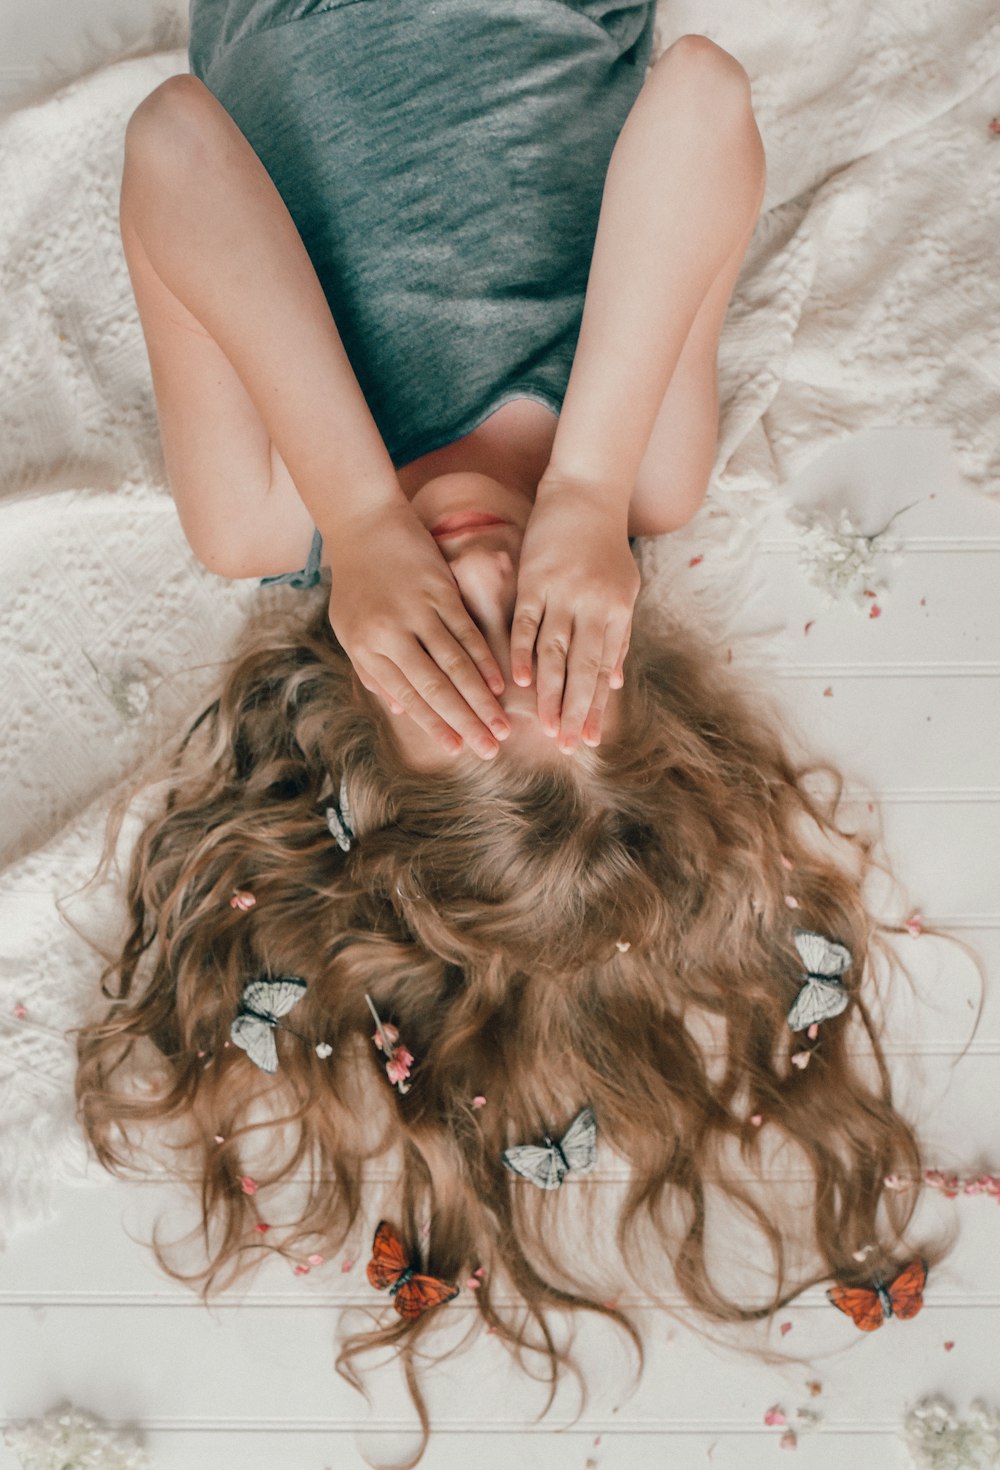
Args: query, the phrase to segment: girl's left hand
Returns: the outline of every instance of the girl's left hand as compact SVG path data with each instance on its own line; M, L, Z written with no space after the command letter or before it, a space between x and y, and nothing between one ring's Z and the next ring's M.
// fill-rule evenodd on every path
M561 750L573 750L581 738L587 745L598 745L610 689L622 687L624 661L630 638L633 609L641 579L627 539L627 504L594 486L568 482L555 486L540 485L523 541L511 635L511 672L515 683L523 687L531 684L533 651L537 657L537 710L543 730L558 737Z

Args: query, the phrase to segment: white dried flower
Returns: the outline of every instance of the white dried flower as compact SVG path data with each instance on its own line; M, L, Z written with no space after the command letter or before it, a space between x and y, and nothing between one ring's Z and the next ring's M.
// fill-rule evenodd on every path
M1000 1416L981 1400L972 1400L968 1422L958 1419L951 1404L940 1395L932 1395L922 1400L907 1414L903 1424L903 1435L914 1463L921 1470L980 1470L1000 1466Z
M42 1418L15 1422L4 1429L4 1442L18 1457L23 1470L148 1470L152 1463L146 1451L142 1449L134 1430L117 1430L90 1413L64 1403Z
M810 581L824 592L824 607L829 607L839 600L850 600L859 611L868 611L874 598L864 596L865 591L876 593L876 598L884 602L889 596L889 587L882 573L885 560L897 565L902 559L902 546L899 541L887 538L885 533L894 519L911 506L906 506L895 513L881 530L870 535L862 534L843 507L835 525L824 511L791 513L789 518L802 528L799 544L799 563L807 572Z

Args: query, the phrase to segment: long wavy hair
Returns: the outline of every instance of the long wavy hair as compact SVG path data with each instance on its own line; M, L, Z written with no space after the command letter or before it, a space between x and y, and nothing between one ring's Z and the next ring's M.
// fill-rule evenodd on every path
M587 1309L623 1327L643 1363L642 1335L619 1299L629 1280L668 1311L690 1307L703 1328L768 1320L802 1290L828 1278L852 1286L890 1275L916 1248L932 1267L951 1242L906 1239L918 1192L886 1189L885 1178L922 1179L919 1139L895 1107L874 1008L901 963L887 936L905 931L872 915L863 893L876 839L839 824L844 778L826 762L803 763L789 748L779 712L690 628L660 636L637 617L618 740L542 765L468 757L441 775L414 772L399 755L388 715L358 686L329 626L324 598L314 610L251 624L218 693L144 783L153 798L130 856L125 940L105 955L99 1015L78 1029L78 1115L102 1165L126 1176L157 1129L169 1125L172 1168L185 1164L200 1189L202 1263L183 1274L153 1241L160 1266L210 1299L274 1251L300 1262L306 1249L330 1258L383 1213L391 1218L416 1269L466 1287L459 1302L405 1321L372 1291L374 1327L342 1338L337 1371L363 1391L357 1355L377 1346L395 1346L421 1421L423 1454L430 1427L416 1363L434 1329L465 1302L523 1364L540 1351L552 1400L561 1370L576 1366L552 1329L552 1310ZM814 930L849 948L848 1008L809 1036L791 1031L786 1014L804 982L794 929ZM502 1164L504 1149L561 1134L585 1104L596 1114L600 1169L543 1192ZM276 1040L280 1066L270 1075L228 1039L248 978L304 978L308 988ZM391 1085L365 995L413 1055L408 1091ZM323 814L344 777L356 837L346 852L334 841ZM752 1231L732 1283L733 1250L713 1250L724 1210ZM262 1218L293 1180L305 1181L296 1220L279 1231ZM373 1211L378 1161L392 1155L388 1208ZM109 861L132 792L112 810L100 873ZM614 1218L597 1228L593 1211L614 1198ZM799 1180L796 1198L780 1193L779 1178ZM231 906L234 892L252 894L253 908Z

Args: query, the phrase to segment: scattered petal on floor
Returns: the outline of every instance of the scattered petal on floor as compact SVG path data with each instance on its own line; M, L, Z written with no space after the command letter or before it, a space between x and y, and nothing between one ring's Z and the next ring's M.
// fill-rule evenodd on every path
M258 1187L256 1182L250 1176L245 1176L240 1179L240 1185L243 1192L248 1195L252 1195L256 1194Z
M780 1405L775 1404L765 1411L764 1416L764 1423L769 1426L785 1426L787 1423L786 1415Z
M783 1450L797 1450L797 1436L794 1430L788 1428L779 1441L779 1448Z
M698 565L704 560L704 554L699 554L689 560L689 569Z
M308 1255L307 1259L308 1263L313 1266L322 1264L325 1259L323 1255L316 1253Z
M954 1349L955 1344L954 1340L945 1341L943 1345L946 1352L950 1352Z
M801 1428L807 1430L816 1428L822 1422L822 1417L817 1411L807 1408L797 1407L795 1411L795 1416Z
M833 693L832 687L828 686L823 692L823 697L832 697Z
M886 1188L894 1192L904 1192L910 1188L910 1182L894 1174L889 1174L884 1177L883 1183Z
M262 1222L257 1222L254 1227L255 1232L263 1234L270 1230L271 1226L269 1224Z
M310 1268L307 1264L299 1263L294 1268L294 1274L298 1276L309 1274Z
M807 1380L806 1386L811 1396L815 1397L821 1394L822 1390L822 1383L818 1380Z
M27 1009L21 1002L17 1002L13 1008L13 1015L19 1019L24 1019L28 1014Z
M917 910L904 920L905 927L910 935L914 937L920 936L923 932L922 914Z
M881 609L876 603L872 603L869 609L869 618L872 619L879 617L881 614Z
M781 1336L787 1335L792 1329L793 1324L789 1321L781 1323L779 1329Z
M804 635L808 635L811 628L815 624L815 620L811 620L805 623L804 630Z
M355 1264L355 1260L352 1258L346 1258L341 1264L341 1272L345 1274L351 1270Z

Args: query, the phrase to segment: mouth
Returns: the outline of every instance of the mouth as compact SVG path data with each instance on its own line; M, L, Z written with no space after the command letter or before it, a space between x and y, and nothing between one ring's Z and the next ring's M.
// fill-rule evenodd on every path
M443 518L432 527L430 533L434 539L440 540L479 530L486 527L498 525L511 525L509 521L489 513L468 511L457 513Z

